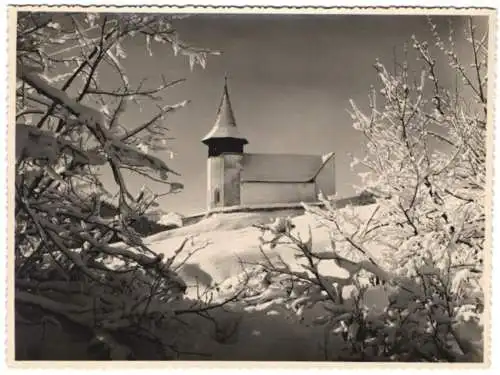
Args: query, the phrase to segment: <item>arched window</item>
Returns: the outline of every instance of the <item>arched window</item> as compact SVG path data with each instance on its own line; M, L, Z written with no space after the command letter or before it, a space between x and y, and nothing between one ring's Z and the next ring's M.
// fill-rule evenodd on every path
M215 188L214 191L214 204L218 204L220 201L220 193L219 188Z

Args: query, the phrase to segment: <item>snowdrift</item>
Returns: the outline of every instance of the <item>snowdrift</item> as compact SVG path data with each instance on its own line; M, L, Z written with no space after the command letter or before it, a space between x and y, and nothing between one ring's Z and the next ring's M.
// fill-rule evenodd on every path
M187 262L179 271L187 283L193 285L198 282L203 288L239 275L249 264L262 262L264 258L259 247L260 243L259 238L262 232L251 225L269 223L276 217L286 215L292 212L284 212L261 212L216 214L195 224L174 230L154 235L145 239L145 244L155 252L163 254L167 257L171 256L187 236L192 238L186 247L185 254L193 253ZM329 246L330 241L328 229L320 225L311 214L306 214L291 218L296 230L303 238L307 238L310 226L313 238L313 250L323 251ZM296 251L293 246L279 245L272 250L265 252L272 260L276 260L279 256L294 268L298 270L302 269L300 261L294 257ZM331 262L323 262L321 270L325 275L341 277L346 275L344 270L336 266ZM355 207L357 213L362 219L370 216L374 209L374 205Z
M170 257L187 235L193 237L186 249L186 253L193 253L184 266L179 269L179 274L188 283L188 296L193 299L210 287L217 285L218 294L214 292L214 301L222 300L238 290L241 286L242 275L248 276L255 268L254 264L264 262L264 257L259 247L261 231L251 225L269 223L278 216L283 216L284 212L253 212L249 213L231 213L217 214L192 225L152 236L146 239L146 244L154 251ZM214 318L224 322L226 326L238 325L228 341L223 343L203 343L199 341L197 350L211 352L210 359L217 360L310 360L320 361L331 358L325 358L325 354L337 345L333 341L326 344L331 349L325 349L325 337L323 328L312 325L312 320L326 311L319 306L306 310L301 320L281 306L262 302L249 307L240 302L228 305L231 314L217 309L211 313ZM307 238L310 226L313 238L313 250L323 251L330 245L329 230L318 223L312 215L306 213L292 218L295 229L303 238ZM279 256L294 269L302 271L301 260L295 259L296 249L291 245L279 245L271 250L266 250L264 254L277 261ZM368 290L364 303L372 309L382 310L387 304L387 295L382 286ZM338 267L332 262L322 262L321 271L324 275L347 277L346 271ZM372 205L355 208L357 214L363 218L368 218L376 207ZM251 283L259 284L263 277L256 274ZM346 288L343 297L348 298L352 289ZM207 328L201 321L198 332ZM266 288L261 288L263 296ZM191 321L194 327L197 322Z

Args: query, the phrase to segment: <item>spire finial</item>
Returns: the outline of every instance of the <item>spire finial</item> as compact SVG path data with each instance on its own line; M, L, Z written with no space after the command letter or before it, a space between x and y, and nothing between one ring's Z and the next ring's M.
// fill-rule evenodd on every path
M227 100L229 100L229 96L228 83L228 79L229 77L227 71L224 76L224 94L227 98Z

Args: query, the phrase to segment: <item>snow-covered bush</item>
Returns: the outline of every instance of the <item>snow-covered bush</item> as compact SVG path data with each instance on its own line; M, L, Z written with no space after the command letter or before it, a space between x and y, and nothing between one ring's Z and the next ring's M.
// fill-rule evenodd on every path
M302 240L284 220L282 225L267 226L262 229L273 234L272 244L284 239L296 247L298 256L305 258L304 272L291 271L286 264L267 264L270 268L308 285L307 293L298 297L304 306L322 303L327 311L317 320L328 332L339 335L346 341L345 352L338 355L338 359L416 361L483 361L483 317L484 301L483 259L485 236L486 138L487 100L487 33L481 34L471 18L465 21L465 40L471 46L465 64L456 53L453 29L447 41L442 40L434 22L428 20L435 39L433 47L412 37L411 51L416 54L417 62L413 67L406 60L392 73L380 62L375 63L380 89L371 88L369 114L363 113L353 101L351 112L355 128L365 135L366 156L354 162L361 165L363 176L363 189L377 197L371 216L361 219L351 207L337 208L334 203L321 196L325 208L305 206L307 211L330 229L332 248L313 252L312 239ZM388 301L385 311L377 311L364 304L364 294L374 287L386 289ZM453 85L440 80L435 53L449 60L448 66L457 79ZM348 277L340 278L322 275L321 262L334 262L348 273ZM351 298L343 298L342 289L347 285L355 287ZM411 55L405 46L406 57Z
M152 55L152 48L173 48L174 53L188 56L191 69L196 64L205 67L207 55L215 52L194 48L181 41L173 25L178 17L171 15L93 13L18 13L17 34L16 134L15 227L15 306L30 306L43 314L67 319L88 329L101 341L108 342L112 359L122 359L135 355L115 342L117 333L155 337L155 327L176 314L173 303L182 296L186 286L172 268L175 257L164 259L148 249L131 225L152 207L157 195L144 189L137 197L129 192L123 172L135 173L167 184L172 192L182 188L181 184L166 178L175 174L161 158L154 156L153 152L168 151L165 119L167 115L185 106L187 101L174 104L164 104L164 92L183 80L168 81L163 77L151 88L146 82L129 79L125 68L127 60L127 46L143 39L148 52ZM110 197L100 180L99 171L105 168L112 173L118 194L118 211L114 217L107 217L101 213L101 203ZM130 124L126 111L151 111L156 104L158 110L141 124ZM126 246L110 246L109 241L118 236ZM185 242L174 254L182 250Z

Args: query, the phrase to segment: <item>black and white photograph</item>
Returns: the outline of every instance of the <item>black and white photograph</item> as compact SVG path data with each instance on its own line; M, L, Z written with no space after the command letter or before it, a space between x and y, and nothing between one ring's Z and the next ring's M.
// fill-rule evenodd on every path
M370 10L233 8L147 8L10 6L9 13L9 136L12 143L9 215L11 246L9 251L10 357L13 363L49 361L177 361L473 363L479 368L489 363L493 128L492 105L496 10L483 8Z

